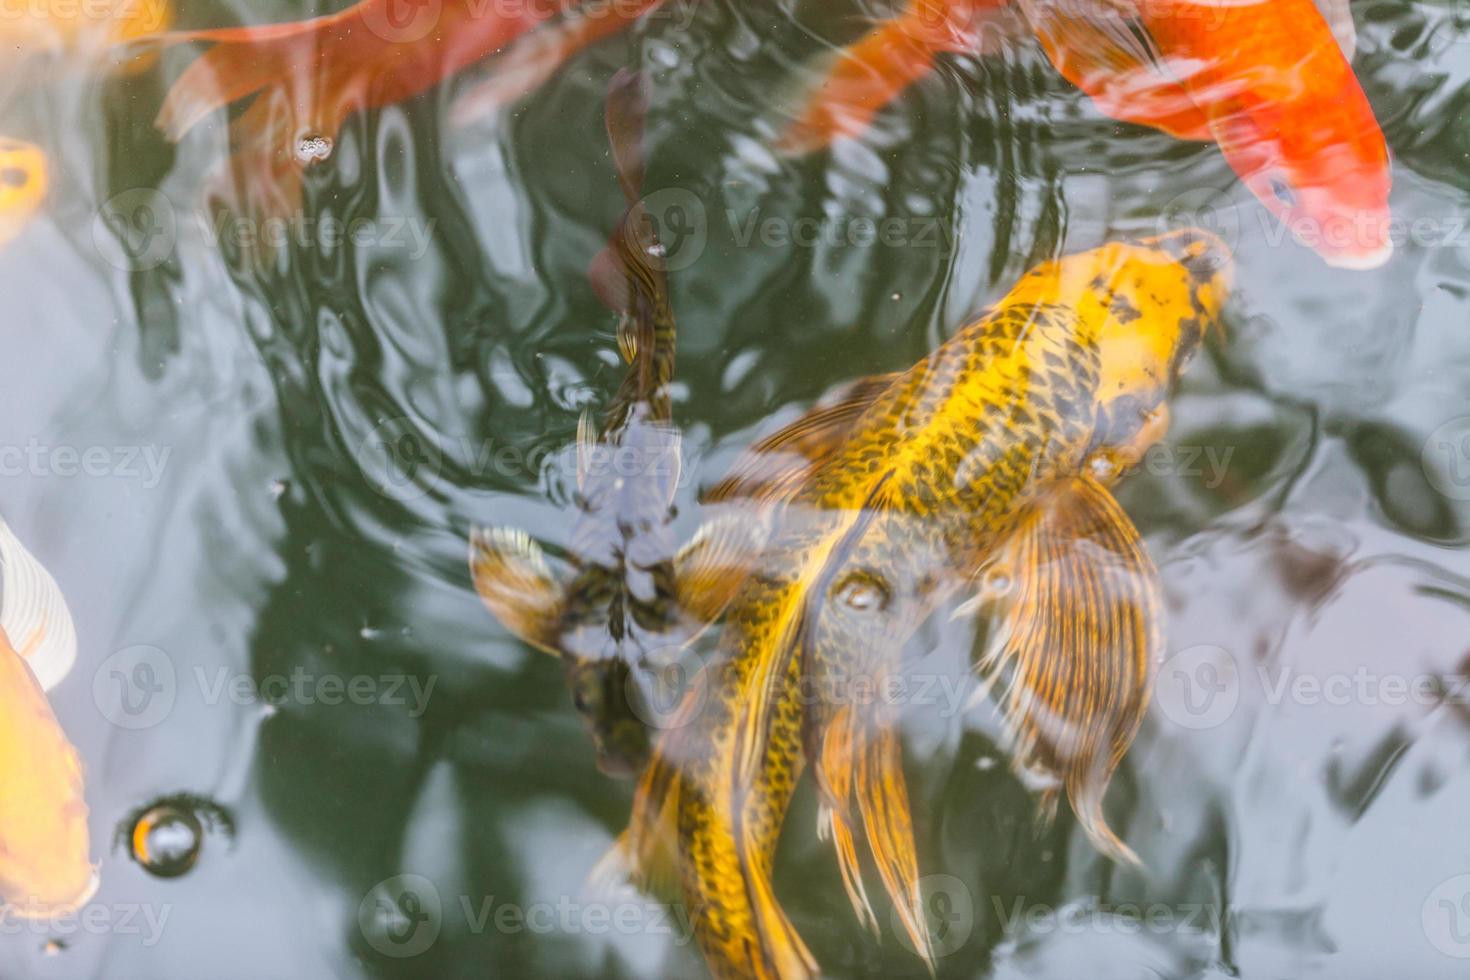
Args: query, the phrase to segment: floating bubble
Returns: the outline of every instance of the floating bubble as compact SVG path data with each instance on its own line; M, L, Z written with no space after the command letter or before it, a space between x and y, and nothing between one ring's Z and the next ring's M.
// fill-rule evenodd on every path
M181 876L193 868L197 862L203 845L204 830L201 822L193 812L179 807L165 805L152 808L140 817L134 827L132 837L132 855L141 866L155 876L168 878Z
M232 819L222 808L208 799L190 794L178 794L150 802L122 822L117 831L118 843L126 841L131 857L145 870L159 878L174 878L186 874L197 865L210 832L220 831L232 840L234 829Z
M300 138L297 142L295 149L295 155L298 162L307 165L327 159L332 153L334 144L331 138L319 135L308 135Z

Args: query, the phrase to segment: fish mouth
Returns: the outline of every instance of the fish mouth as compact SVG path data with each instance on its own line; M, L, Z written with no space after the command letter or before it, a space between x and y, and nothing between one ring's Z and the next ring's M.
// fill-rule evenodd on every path
M1324 253L1323 258L1328 265L1337 268L1355 271L1369 271L1380 268L1388 262L1394 253L1395 247L1392 240L1385 239L1378 247L1368 251L1354 252Z

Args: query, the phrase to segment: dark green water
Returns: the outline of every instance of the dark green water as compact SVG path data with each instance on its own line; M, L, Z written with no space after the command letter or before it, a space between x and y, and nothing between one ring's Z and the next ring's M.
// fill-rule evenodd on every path
M704 970L681 919L639 895L592 896L583 879L627 819L632 786L599 775L554 662L514 641L484 610L468 581L464 541L471 523L519 524L554 546L570 513L559 460L584 406L601 406L620 381L613 329L585 274L623 208L602 132L601 93L618 66L644 66L655 78L648 190L688 212L672 279L681 330L676 412L687 438L679 530L697 527L696 489L717 479L737 451L846 379L909 366L1041 258L1164 227L1182 211L1199 211L1236 246L1239 268L1227 339L1191 368L1175 401L1171 437L1120 490L1161 569L1168 599L1167 649L1153 709L1108 798L1113 823L1151 870L1122 871L1095 855L1067 815L1040 829L1027 791L1008 771L989 712L914 708L904 722L921 860L933 886L944 977L1462 977L1470 948L1470 686L1470 560L1470 32L1456 3L1358 3L1359 73L1395 154L1395 216L1428 222L1377 272L1338 272L1279 234L1215 151L1102 118L1030 46L984 61L951 58L886 114L868 140L793 163L766 149L809 60L860 29L860 9L705 1L598 46L515 110L458 128L445 115L464 78L394 109L354 117L307 184L307 223L377 222L347 243L292 242L264 267L223 243L205 195L225 137L217 117L174 150L151 129L162 92L192 56L180 51L137 79L18 78L5 84L4 130L45 145L57 168L47 212L0 254L5 339L0 510L62 582L78 622L81 658L52 701L85 762L102 883L94 924L4 925L0 978L691 976ZM792 809L778 862L777 893L825 969L838 976L923 975L890 927L876 940L853 919L808 786ZM113 828L139 806L177 791L202 795L229 813L187 875L152 877L112 844ZM269 21L313 12L277 4L179 12L181 25ZM955 629L930 629L914 651L938 675L962 675ZM124 241L106 219L143 202L165 236ZM67 451L92 452L90 472L75 473ZM406 874L417 898L394 907Z

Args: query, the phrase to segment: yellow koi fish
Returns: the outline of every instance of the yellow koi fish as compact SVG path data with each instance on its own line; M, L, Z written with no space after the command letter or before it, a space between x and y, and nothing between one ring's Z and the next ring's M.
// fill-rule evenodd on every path
M822 830L836 848L848 894L860 918L876 928L858 857L860 833L912 945L932 966L897 728L869 699L840 697L842 678L866 677L875 691L897 670L905 641L941 604L966 595L992 616L991 647L978 667L1001 686L1016 768L1053 777L1046 806L1064 789L1082 830L1101 851L1124 862L1137 859L1103 819L1103 793L1142 720L1162 614L1156 576L1140 536L1107 488L1166 431L1169 388L1221 313L1232 262L1223 244L1193 229L1132 244L1117 243L1043 264L1026 275L997 306L907 372L858 383L759 445L711 497L751 503L773 523L764 551L729 607L717 657L699 677L640 781L632 822L616 853L648 883L671 839L680 886L708 963L719 977L802 978L819 968L779 905L771 883L772 864L784 815L804 766L811 764L822 800Z
M0 520L0 916L43 917L87 902L97 887L97 875L92 863L81 764L47 701L44 689L62 680L76 658L76 637L70 614L54 580Z

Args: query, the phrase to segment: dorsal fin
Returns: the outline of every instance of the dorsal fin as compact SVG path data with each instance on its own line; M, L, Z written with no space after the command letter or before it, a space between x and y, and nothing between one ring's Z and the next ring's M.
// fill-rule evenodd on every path
M854 425L863 414L900 376L895 373L859 379L839 389L792 423L755 443L737 459L728 476L702 494L702 503L721 503L739 499L750 499L762 502L778 502L789 498L801 485L809 474L835 453L851 434Z

